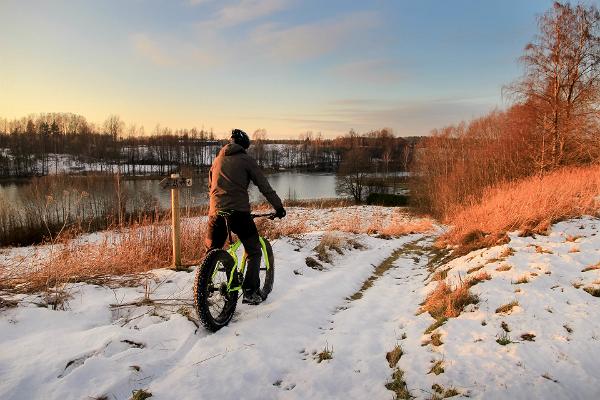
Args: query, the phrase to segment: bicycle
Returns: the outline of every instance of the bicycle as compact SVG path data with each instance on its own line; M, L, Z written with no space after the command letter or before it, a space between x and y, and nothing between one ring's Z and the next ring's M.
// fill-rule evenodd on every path
M228 324L233 316L244 279L246 267L246 253L239 259L237 252L243 244L239 239L226 249L214 249L207 254L197 271L194 283L194 299L195 307L202 325L210 331L215 332ZM267 239L259 235L259 239L262 249L262 254L259 275L261 284L260 289L263 301L267 298L272 289L274 280L274 258L271 245ZM268 214L253 214L251 218L267 217L272 220L276 217L274 213Z

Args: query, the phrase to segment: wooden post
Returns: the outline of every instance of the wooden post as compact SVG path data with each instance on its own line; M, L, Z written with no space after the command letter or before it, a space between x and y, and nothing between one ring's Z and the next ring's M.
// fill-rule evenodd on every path
M174 269L179 269L181 265L180 231L180 220L179 197L179 187L172 187L171 190L171 201L172 223L172 231L173 253L172 265ZM178 179L180 178L179 174L171 174L171 179Z

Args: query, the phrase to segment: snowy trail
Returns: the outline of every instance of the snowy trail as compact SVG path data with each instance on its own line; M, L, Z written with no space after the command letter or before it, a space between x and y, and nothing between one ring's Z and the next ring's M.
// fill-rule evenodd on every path
M470 289L480 302L468 305L459 316L436 325L428 313L418 313L422 302L435 287L430 262L438 255L432 246L435 236L414 235L388 240L367 235L341 234L348 245L353 239L363 246L347 246L342 255L330 250L331 262L322 271L308 268L305 257L312 256L325 233L317 232L278 240L273 244L276 259L275 286L267 301L256 307L239 304L232 323L213 335L193 324L192 295L193 273L158 270L148 286L150 301L139 305L146 291L143 286L112 289L86 284L73 285L64 311L40 307L42 296L23 297L18 307L0 310L0 399L83 399L87 398L130 399L133 390L145 389L156 399L394 399L394 393L386 388L386 383L398 383L398 372L413 399L451 398L514 399L544 398L585 400L600 398L600 381L597 370L600 347L600 219L584 217L555 224L548 236L520 237L512 233L508 244L476 251L438 266L437 272L445 271L450 285L482 273L490 276ZM402 348L397 364L390 366L385 353Z
M317 368L313 373L336 367L305 357L301 351L320 347L324 331L338 308L346 303L346 298L358 290L375 266L404 244L415 239L416 235L390 240L377 239L366 235L357 235L356 239L367 248L336 256L323 272L308 268L304 262L323 234L307 234L301 239L278 240L274 245L276 260L275 288L266 302L257 307L240 305L232 323L215 334L197 328L183 316L166 306L152 305L119 308L111 311L109 305L139 301L143 295L142 288L121 288L113 290L90 285L83 285L74 289L66 311L55 311L34 306L22 307L6 311L0 321L2 353L0 357L0 397L8 399L36 398L55 399L76 399L105 395L117 399L128 399L133 390L144 388L160 399L239 398L241 392L245 399L288 398L297 390L321 390L319 385L309 389L315 382L294 373L308 366ZM159 270L159 282L152 291L151 299L173 298L191 300L192 273ZM343 354L354 343L340 344L335 353ZM347 329L362 331L365 321L356 317L356 327ZM372 353L373 358L385 367L384 355ZM338 382L329 381L329 392L337 390ZM384 389L375 388L378 393L391 394ZM376 327L376 315L370 323ZM34 328L44 324L44 329Z

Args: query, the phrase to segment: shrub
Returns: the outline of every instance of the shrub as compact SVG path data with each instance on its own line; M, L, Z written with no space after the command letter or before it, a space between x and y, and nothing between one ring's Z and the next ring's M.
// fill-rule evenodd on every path
M390 207L403 207L408 205L409 201L409 197L405 195L390 194L382 193L370 193L367 197L366 204L373 205L378 205Z
M500 184L486 190L481 200L472 202L463 208L458 208L447 216L447 221L453 228L440 239L440 244L459 245L458 253L464 253L476 249L506 242L506 233L512 231L520 231L524 234L545 234L552 223L586 214L598 215L599 206L597 198L600 193L600 165L585 167L573 167L561 169L542 177L534 176L517 182Z
M427 311L434 319L438 320L445 317L450 318L457 317L468 304L475 304L479 301L478 297L469 291L471 285L467 282L461 282L455 286L451 286L447 281L440 281L434 290L427 295L425 302L422 307L422 311Z

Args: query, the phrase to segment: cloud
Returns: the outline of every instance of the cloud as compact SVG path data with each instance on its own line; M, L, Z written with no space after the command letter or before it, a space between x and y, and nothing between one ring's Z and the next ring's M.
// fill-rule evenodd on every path
M130 36L130 40L136 52L141 55L147 58L156 65L165 66L170 66L174 65L173 59L168 56L157 43L150 39L146 34L141 33L137 33Z
M363 60L338 65L332 68L331 72L334 77L342 78L351 81L356 82L356 81L375 84L391 84L396 83L402 79L405 75L401 71L399 66L389 60L381 59Z
M325 20L314 23L303 24L289 28L274 24L265 24L255 29L251 36L252 42L273 58L278 60L291 61L301 61L317 57L333 51L342 46L352 46L357 37L364 35L365 30L375 27L379 21L378 14L371 12L358 12L331 19Z
M392 127L397 135L424 135L430 133L432 129L459 122L465 119L470 119L484 114L498 105L500 99L488 97L457 97L416 101L382 100L368 99L342 99L334 101L322 112L317 114L322 118L347 121L341 128L352 128L364 131L386 127Z
M289 0L240 0L234 3L226 5L221 8L215 13L211 19L205 20L198 23L199 30L220 29L227 28L268 16L286 8L289 4Z
M211 2L214 0L187 0L187 3L192 6L195 6Z
M144 33L135 33L130 36L130 40L136 53L152 62L153 64L164 67L187 66L212 66L219 63L219 59L194 44L168 37L152 38L148 35Z

